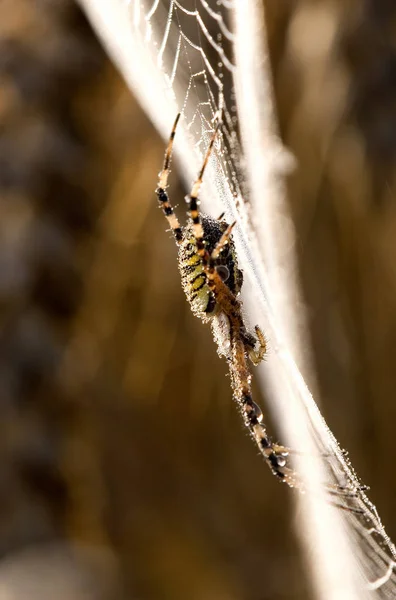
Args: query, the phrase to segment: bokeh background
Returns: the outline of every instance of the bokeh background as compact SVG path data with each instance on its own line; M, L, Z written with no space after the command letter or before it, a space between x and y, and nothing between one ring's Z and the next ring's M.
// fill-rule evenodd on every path
M225 364L219 360L209 330L193 317L181 291L174 247L153 194L165 147L120 78L73 0L3 0L0 7L0 497L0 596L6 600L64 599L281 600L312 597L292 526L297 517L290 493L272 477L247 437L232 402ZM396 8L392 0L340 1L266 0L266 14L278 113L283 140L297 158L297 168L288 181L290 203L296 226L302 279L324 415L362 477L391 537L396 537L394 514L396 483L394 438L396 373L396 205L395 172L396 134ZM176 201L184 194L173 169L172 196Z

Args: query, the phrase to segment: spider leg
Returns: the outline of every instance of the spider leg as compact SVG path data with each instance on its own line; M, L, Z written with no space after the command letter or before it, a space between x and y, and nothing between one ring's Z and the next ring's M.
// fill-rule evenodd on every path
M270 468L273 474L286 483L291 487L301 488L302 484L295 472L287 466L287 459L288 453L286 448L273 443L268 434L264 423L264 419L262 411L252 398L251 381L251 377L247 362L247 352L244 341L240 333L242 323L233 322L231 317L231 332L232 354L230 363L230 372L233 390L235 399L240 407L245 423L265 460Z
M230 328L229 332L231 344L231 349L227 359L229 366L234 399L240 407L245 424L248 428L256 444L273 474L293 488L308 491L302 480L294 470L288 466L288 459L291 454L301 454L272 441L265 426L263 413L258 405L252 400L251 376L247 361L250 349L247 337L252 344L256 338L251 334L247 333L240 314L241 304L225 284L215 269L211 270L210 263L205 269L208 279L208 284L218 304L222 307L224 315L228 318ZM323 483L324 489L334 499L330 502L346 511L350 508L337 503L337 499L357 498L357 491L344 486ZM260 329L256 327L256 333L261 344L265 344L265 339Z
M208 147L202 167L197 179L194 183L190 194L186 196L186 201L188 204L188 212L193 224L194 237L196 242L198 255L199 255L202 261L204 268L208 265L210 258L209 254L205 247L203 227L202 226L198 204L199 204L198 197L204 173L212 151L216 137L220 125L218 124L213 134Z
M245 341L240 332L245 329L240 312L241 304L225 284L211 262L203 267L207 275L208 284L217 302L221 306L224 313L228 318L230 326L230 332L231 349L228 359L231 381L234 398L241 410L245 423L264 458L271 470L278 478L286 483L291 487L302 488L302 483L294 471L287 466L287 459L288 453L286 448L273 443L266 430L262 411L252 398L251 381L251 376L247 361L248 351ZM261 335L261 330L257 329Z
M245 328L241 328L241 336L244 342L246 351L248 352L249 358L256 367L265 357L267 350L267 342L265 337L261 329L256 324L255 329L256 336L248 332L247 332Z
M223 249L228 243L233 229L236 223L236 221L235 221L231 224L230 224L222 235L220 239L217 243L211 254L211 260L214 261L218 258L220 254Z
M182 229L171 204L166 189L168 183L168 179L170 171L170 166L172 154L173 144L177 126L180 118L180 114L179 112L174 123L165 154L163 168L159 175L158 186L156 190L157 197L163 212L170 226L178 246L181 242L183 237L182 234Z
M256 336L247 332L244 326L241 326L240 333L245 345L246 350L252 363L256 366L264 359L267 349L267 343L264 335L258 325L256 325L255 330ZM229 241L231 234L236 223L235 221L228 226L213 250L210 257L210 266L213 267L215 262L220 255L223 249Z

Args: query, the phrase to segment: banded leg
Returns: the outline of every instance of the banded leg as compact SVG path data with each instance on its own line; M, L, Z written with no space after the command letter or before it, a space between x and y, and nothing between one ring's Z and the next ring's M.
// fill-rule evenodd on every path
M256 324L255 329L256 336L247 332L243 326L240 332L250 359L252 363L256 366L264 359L267 349L267 343L264 335L260 328ZM222 265L216 267L216 261L229 240L236 222L235 220L232 224L230 224L222 235L211 254L210 259L210 266L218 271L224 282L227 278L222 275L222 270L227 268Z
M203 263L204 268L208 265L210 258L209 252L205 249L204 234L198 207L199 202L198 197L203 178L204 173L210 157L214 144L219 127L219 123L214 132L209 144L202 167L197 179L194 183L190 194L185 197L186 201L188 204L188 212L193 224L193 231L198 253Z
M303 488L302 482L295 472L287 466L287 459L289 452L286 447L273 443L265 427L263 414L259 406L252 399L251 376L246 357L253 351L260 356L264 354L265 346L265 339L260 329L256 326L256 332L260 346L260 350L256 350L247 343L247 337L251 338L253 347L257 342L254 336L246 332L240 315L241 305L221 279L217 271L209 265L205 269L207 276L208 284L216 298L217 302L223 307L224 313L229 319L230 327L231 351L228 362L230 371L230 375L234 398L241 410L245 422L255 442L273 474L286 483L291 487Z
M179 112L174 123L165 154L163 168L159 175L158 187L157 187L156 192L160 206L169 224L177 244L179 245L183 238L182 229L171 204L166 190L168 183L168 179L170 171L170 166L172 155L173 144L177 126L180 118L180 114Z
M235 398L242 411L245 423L264 458L271 470L273 474L286 483L291 487L302 487L301 483L294 471L287 466L287 458L288 454L287 449L272 442L268 434L264 423L263 414L258 405L253 401L250 382L251 378L246 359L246 352L244 343L239 334L234 328L236 324L231 326L232 346L232 358L230 364L230 374Z
M272 441L265 426L263 414L259 406L253 401L251 386L251 376L247 361L250 356L251 348L246 338L250 337L254 344L255 336L246 332L240 315L241 305L221 279L216 270L212 271L209 266L206 271L209 285L218 303L222 306L230 324L231 351L227 355L234 398L241 410L244 421L250 432L252 437L272 472L279 479L290 486L303 491L309 490L295 471L288 466L288 456L295 454L301 455L301 452L294 450ZM335 484L330 484L323 482L324 489L332 498L354 498L360 490L355 490ZM260 357L265 353L265 338L260 329L256 326L255 330L260 344ZM333 500L329 500L333 504L347 510L349 509ZM351 512L359 512L352 509Z

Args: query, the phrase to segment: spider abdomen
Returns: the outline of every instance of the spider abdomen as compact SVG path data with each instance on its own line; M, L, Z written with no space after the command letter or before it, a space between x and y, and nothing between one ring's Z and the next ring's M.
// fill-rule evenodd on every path
M179 269L181 274L182 286L194 314L204 320L208 320L218 312L218 308L215 298L208 285L205 271L199 255L191 221L183 229L183 239L179 247ZM235 296L239 293L242 283L242 273L238 267L234 244L231 238L216 260L216 268L225 283ZM227 228L227 223L201 215L201 221L204 235L205 247L209 253L213 251Z
M210 314L215 308L215 301L207 283L207 279L202 262L197 250L195 239L186 227L184 231L183 240L179 248L179 267L181 278L182 286L192 310L198 317L203 318L209 316L208 309Z

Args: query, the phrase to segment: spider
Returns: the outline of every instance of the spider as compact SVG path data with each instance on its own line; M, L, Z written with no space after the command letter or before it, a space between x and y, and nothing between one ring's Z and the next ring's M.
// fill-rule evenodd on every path
M227 224L221 215L218 219L214 219L200 212L198 197L205 169L214 145L219 126L217 126L210 141L202 167L189 195L185 199L188 206L188 219L186 225L182 227L172 207L167 191L174 138L180 117L180 112L176 117L166 150L163 166L156 191L159 203L168 222L178 247L178 263L181 276L182 286L193 313L205 323L210 322L215 336L219 344L219 354L228 361L234 398L241 411L245 423L272 473L292 487L301 487L294 471L287 466L289 450L285 447L274 443L268 435L264 422L262 411L252 398L251 377L248 360L257 366L266 355L266 340L260 328L256 325L254 335L246 329L242 314L242 304L238 298L243 282L243 274L239 267L231 231L236 223ZM228 339L225 344L220 341L225 332Z

